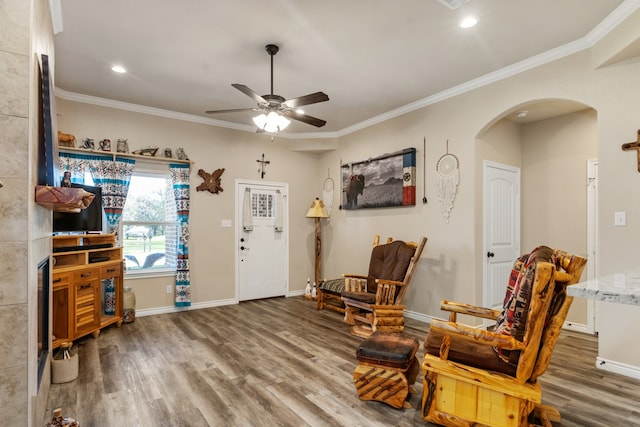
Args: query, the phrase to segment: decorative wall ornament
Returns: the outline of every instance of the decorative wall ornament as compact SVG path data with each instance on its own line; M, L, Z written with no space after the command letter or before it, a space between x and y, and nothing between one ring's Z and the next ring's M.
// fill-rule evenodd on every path
M199 185L196 189L198 191L208 191L214 194L217 194L224 191L221 185L221 176L225 170L224 168L220 168L211 173L206 173L203 169L199 169L198 174L204 181L203 183Z
M331 180L330 174L328 169L328 176L325 180L323 184L323 191L322 200L326 209L328 213L329 217L331 216L333 203L334 191L334 182L332 178Z
M259 166L258 171L260 174L262 179L263 179L266 173L266 165L270 164L270 161L266 160L265 159L264 153L263 152L261 159L256 160L257 163L260 163L260 168Z
M415 175L416 169L415 164L416 148L407 148L402 150L361 161L341 165L342 173L342 184L344 191L342 198L342 208L350 210L354 209L402 206L410 206L415 205Z
M636 150L637 154L637 164L638 172L640 172L640 130L638 130L638 134L637 141L623 144L622 147L621 147L623 151Z
M447 152L438 160L436 168L436 177L438 196L440 203L442 213L446 223L448 223L451 210L452 210L460 178L459 173L459 163L458 159L454 154L450 154L448 148L448 139L447 141Z

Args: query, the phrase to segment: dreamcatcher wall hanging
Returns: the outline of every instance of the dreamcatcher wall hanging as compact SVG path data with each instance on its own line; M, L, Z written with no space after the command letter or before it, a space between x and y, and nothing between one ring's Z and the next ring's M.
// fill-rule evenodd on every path
M438 159L436 167L436 177L438 196L441 207L441 211L446 223L448 223L451 210L452 210L460 178L459 171L459 163L458 159L454 154L450 154L448 148L448 139L446 153Z
M331 216L333 203L334 193L334 181L330 176L330 172L328 169L328 176L325 180L323 184L323 195L322 200L327 211L330 218Z

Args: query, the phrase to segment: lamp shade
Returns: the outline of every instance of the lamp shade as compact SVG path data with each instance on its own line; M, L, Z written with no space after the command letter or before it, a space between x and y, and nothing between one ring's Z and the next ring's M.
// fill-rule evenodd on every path
M272 111L267 114L261 114L253 118L253 120L257 127L262 130L269 133L276 133L283 130L290 124L290 120L274 111Z
M329 216L325 208L323 202L319 198L315 198L313 201L311 206L306 215L307 218L325 218L329 217Z

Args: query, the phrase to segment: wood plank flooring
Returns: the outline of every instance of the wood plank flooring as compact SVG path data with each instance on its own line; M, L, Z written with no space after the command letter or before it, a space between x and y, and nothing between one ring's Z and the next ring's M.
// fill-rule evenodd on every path
M357 397L351 379L356 364L355 351L361 339L350 335L341 315L330 311L317 311L315 302L295 297L258 300L228 306L137 318L133 323L105 329L97 339L88 337L77 342L80 367L79 377L74 382L51 385L45 420L49 418L54 408L61 407L65 415L75 418L82 427L163 426L430 426L420 418L421 376L416 384L418 394L411 397L412 410L398 410L377 402L362 402ZM563 330L546 375L541 378L544 401L558 407L563 417L563 426L625 426L640 425L640 381L595 369L597 338ZM427 324L408 319L406 331L423 342L428 330Z

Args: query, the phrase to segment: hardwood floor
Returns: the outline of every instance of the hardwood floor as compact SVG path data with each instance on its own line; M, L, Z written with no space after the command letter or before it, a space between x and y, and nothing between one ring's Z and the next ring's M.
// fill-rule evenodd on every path
M361 402L356 395L351 376L356 365L355 351L361 339L350 335L341 315L327 310L317 311L315 302L296 297L250 301L235 305L138 318L133 323L105 329L97 339L90 337L76 342L80 366L79 378L67 384L52 384L47 405L47 420L55 407L61 407L65 415L75 418L82 427L164 426L430 426L420 418L421 376L415 386L419 392L410 399L415 410L398 410L377 402ZM563 417L563 426L623 426L640 425L640 381L595 369L597 338L563 330L546 375L541 378L544 401L558 407ZM406 331L423 342L428 330L427 324L408 319Z

